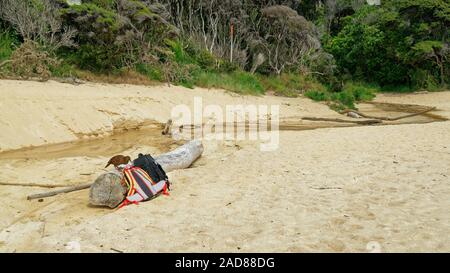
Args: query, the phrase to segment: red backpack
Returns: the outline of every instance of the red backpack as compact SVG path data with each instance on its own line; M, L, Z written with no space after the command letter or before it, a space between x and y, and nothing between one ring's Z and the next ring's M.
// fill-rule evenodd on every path
M159 181L153 181L147 172L138 167L132 166L124 169L123 171L124 177L124 181L128 187L128 191L127 196L123 202L119 206L119 208L123 207L131 203L137 204L140 202L149 200L154 198L161 193L168 196L168 187L169 183L168 179Z

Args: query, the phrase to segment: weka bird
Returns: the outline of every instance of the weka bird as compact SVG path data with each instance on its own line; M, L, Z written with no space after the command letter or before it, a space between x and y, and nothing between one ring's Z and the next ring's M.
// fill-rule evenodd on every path
M116 169L119 165L126 164L131 161L131 158L129 156L117 155L115 156L114 156L110 159L105 167L106 169L109 165L113 164Z

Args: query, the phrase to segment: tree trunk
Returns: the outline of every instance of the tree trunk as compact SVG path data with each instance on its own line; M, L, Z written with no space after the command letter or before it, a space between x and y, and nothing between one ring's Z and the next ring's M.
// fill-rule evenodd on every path
M433 48L434 55L435 59L440 71L440 82L441 86L443 86L445 81L444 80L445 77L444 70L443 62L439 56L439 55L436 49Z
M159 163L166 172L170 172L177 169L181 169L188 168L196 159L200 157L203 152L203 146L200 140L193 140L178 148L173 151L163 154L154 158Z

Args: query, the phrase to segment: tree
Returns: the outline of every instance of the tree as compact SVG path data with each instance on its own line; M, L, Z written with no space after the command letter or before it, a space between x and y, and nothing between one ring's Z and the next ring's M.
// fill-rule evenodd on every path
M448 27L450 23L450 4L440 0L401 0L397 1L387 0L381 2L381 6L370 6L366 5L356 10L354 14L349 15L334 23L339 23L338 33L329 39L326 45L326 49L335 56L339 68L358 79L375 82L381 85L403 85L408 84L411 88L427 87L428 82L439 82L444 83L448 78L446 68L448 64L448 54L449 36Z
M414 54L417 58L417 62L422 60L427 61L431 61L435 63L439 69L439 73L440 81L442 85L445 83L445 62L449 57L449 48L447 43L447 45L442 42L438 41L432 41L428 40L419 42L413 46Z
M318 50L321 46L319 41L314 32L314 25L301 16L294 10L286 6L277 5L262 9L262 21L260 31L256 39L254 47L261 48L267 57L267 61L271 69L278 75L286 69L291 69L296 67L304 56Z
M75 46L73 39L76 32L73 28L63 25L59 12L58 3L57 1L45 0L35 0L37 1L25 0L20 1L16 0L2 0L0 3L0 18L10 23L22 37L25 40L31 40L37 42L43 46L48 50L53 52L62 47L70 47Z
M138 63L146 63L158 61L157 53L162 51L165 46L165 39L172 39L178 35L178 30L159 14L154 11L161 12L161 6L133 0L118 0L102 5L97 5L93 3L84 3L80 5L74 5L63 9L62 14L65 24L78 30L77 40L79 44L75 59L80 67L95 70L108 70L112 68L131 67Z

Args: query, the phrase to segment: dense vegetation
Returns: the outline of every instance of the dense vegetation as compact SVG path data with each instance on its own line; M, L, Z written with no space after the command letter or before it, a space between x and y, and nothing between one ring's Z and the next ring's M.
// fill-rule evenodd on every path
M381 0L381 5L369 5L365 0L143 0L0 0L0 75L38 78L61 77L100 78L104 76L127 80L168 82L189 87L197 86L223 88L241 93L262 94L268 91L287 96L295 96L302 93L315 100L333 101L333 107L354 107L354 101L370 99L376 90L395 91L407 91L421 89L435 90L447 87L450 82L450 50L449 46L450 4L445 0Z

